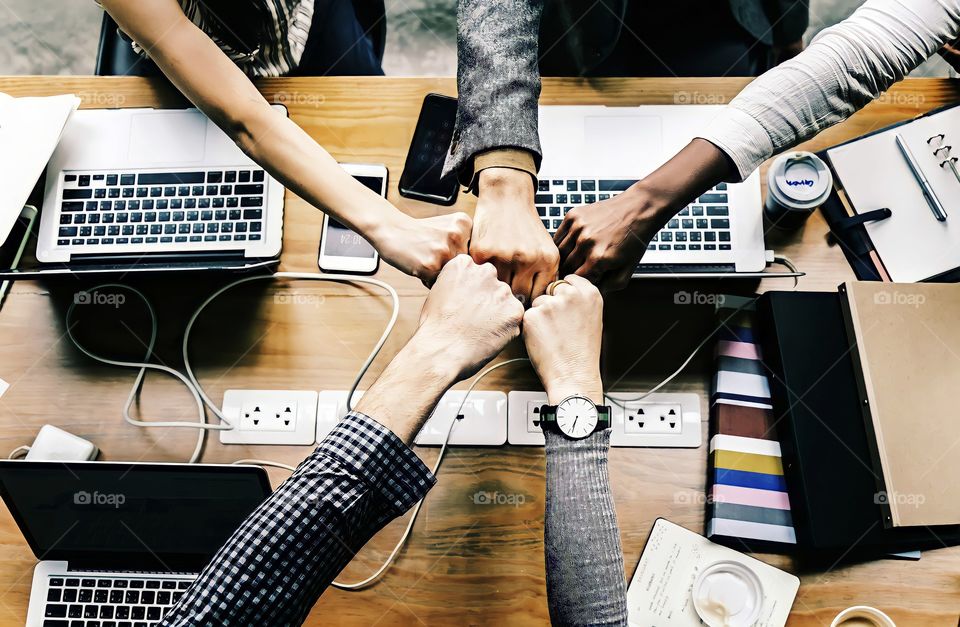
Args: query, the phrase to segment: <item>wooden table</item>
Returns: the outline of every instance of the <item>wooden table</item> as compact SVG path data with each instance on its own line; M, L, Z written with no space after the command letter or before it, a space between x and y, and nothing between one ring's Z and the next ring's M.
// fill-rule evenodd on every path
M359 593L328 589L315 608L309 624L541 624L547 622L542 544L544 487L542 448L450 449L408 545L379 585ZM199 323L191 353L207 392L218 401L226 388L345 389L383 327L390 305L376 290L303 282L256 285L237 289L211 306ZM182 430L133 428L119 414L135 373L90 362L65 339L64 313L73 293L85 284L70 278L56 282L17 282L0 315L0 376L12 384L0 401L0 452L30 443L42 423L55 423L98 444L104 459L174 461L188 458L196 435ZM434 215L447 209L399 197L397 183L423 95L429 92L455 93L453 79L334 78L264 80L258 84L269 101L287 104L291 117L341 161L384 163L390 170L389 199L414 216ZM838 611L853 604L870 604L886 610L900 625L956 625L960 606L960 547L927 552L919 562L879 561L809 571L794 559L769 554L762 559L797 573L803 579L790 625L827 625ZM712 328L709 307L672 305L677 289L740 291L790 289L790 281L768 280L751 284L638 283L607 301L604 377L608 384L620 378L619 389L644 390L670 372ZM695 450L613 449L610 463L628 576L632 574L654 519L661 516L703 532L706 445ZM728 102L747 82L741 79L544 80L542 104L656 104ZM182 98L161 83L130 78L0 77L0 91L17 96L76 92L88 107L182 106ZM956 81L919 79L906 81L847 122L824 133L807 147L818 149L960 99ZM853 276L840 251L826 245L826 228L818 213L800 233L768 233L768 243L790 256L807 275L800 280L800 290L830 290ZM159 360L179 368L179 343L185 319L219 281L141 279L132 283L145 290L160 312ZM0 513L0 625L23 623L35 559L6 510ZM93 351L141 359L148 329L140 306L133 300L102 319L78 318L77 333ZM282 270L315 272L322 213L289 193L286 208ZM412 332L425 291L418 282L383 264L377 276L396 286L403 300L400 321L367 380L372 380ZM190 395L169 377L150 374L138 410L148 418L195 420ZM213 435L202 460L217 463L255 456L296 464L311 448L222 446ZM376 567L396 542L404 522L393 522L359 554L340 579L356 581ZM704 442L712 358L704 353L667 389L701 394ZM498 370L479 389L537 389L537 379L526 364ZM471 496L481 490L524 496L520 505L476 505ZM461 196L456 208L472 211L472 199ZM523 354L515 343L503 357ZM276 485L286 474L270 471Z

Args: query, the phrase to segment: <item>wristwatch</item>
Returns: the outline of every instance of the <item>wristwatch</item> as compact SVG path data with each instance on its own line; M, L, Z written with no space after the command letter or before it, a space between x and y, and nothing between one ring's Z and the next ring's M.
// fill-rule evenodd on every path
M560 433L570 439L583 439L596 432L610 427L610 406L598 406L588 398L580 395L573 395L564 399L557 405L543 405L540 410L541 427L544 431L548 429Z

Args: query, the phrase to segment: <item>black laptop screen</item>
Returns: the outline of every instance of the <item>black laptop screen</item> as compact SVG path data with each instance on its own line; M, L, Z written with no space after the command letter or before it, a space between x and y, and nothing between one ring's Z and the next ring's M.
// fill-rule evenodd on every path
M100 568L108 567L167 570L195 570L205 564L238 526L271 492L264 470L255 467L170 464L143 464L88 462L77 463L5 461L0 463L0 489L4 500L38 559L63 559Z

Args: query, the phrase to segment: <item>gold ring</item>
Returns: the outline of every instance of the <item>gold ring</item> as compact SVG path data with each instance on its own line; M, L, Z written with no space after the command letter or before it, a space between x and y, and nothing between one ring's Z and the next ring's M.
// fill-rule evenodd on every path
M561 279L560 280L556 280L552 282L547 286L546 290L546 294L550 296L554 296L554 290L560 285L565 284L570 285L568 281Z

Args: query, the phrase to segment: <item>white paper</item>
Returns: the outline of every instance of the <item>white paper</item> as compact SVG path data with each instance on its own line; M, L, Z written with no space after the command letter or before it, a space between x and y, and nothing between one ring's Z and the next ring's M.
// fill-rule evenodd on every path
M741 563L755 572L762 583L764 598L760 616L754 627L782 627L786 622L799 587L799 578L756 559L710 541L702 536L664 519L658 519L650 535L633 578L628 589L628 624L640 627L662 626L681 627L697 627L703 625L693 605L692 587L699 571L719 560L731 560Z

